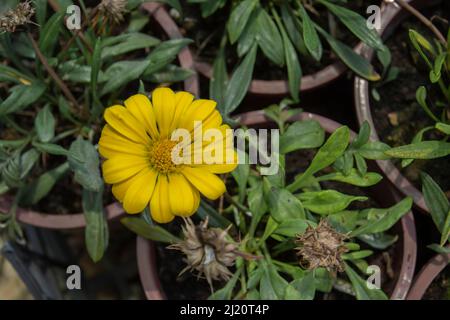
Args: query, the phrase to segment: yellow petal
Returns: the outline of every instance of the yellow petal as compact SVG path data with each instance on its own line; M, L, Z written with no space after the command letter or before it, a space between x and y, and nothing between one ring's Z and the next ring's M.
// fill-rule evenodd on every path
M103 176L106 183L111 184L117 183L125 180L131 177L142 170L149 167L149 163L147 159L141 157L131 156L119 156L106 160L103 164Z
M131 185L133 181L133 177L137 176L136 175L134 176L129 178L125 180L115 184L112 187L112 192L114 196L118 201L122 203L128 189Z
M187 166L183 168L182 173L203 195L209 199L214 200L221 196L226 190L225 184L223 182L219 177L212 173L202 168L196 167L189 167Z
M107 124L102 132L98 145L99 145L99 151L102 156L109 159L115 156L126 154L144 157L148 156L148 148L143 144L133 142L124 138L119 134L114 132Z
M186 217L190 216L198 209L197 200L198 196L199 198L198 192L186 179L182 174L175 173L177 174L169 174L169 197L171 209L174 215Z
M160 174L157 181L153 195L150 202L150 210L152 219L159 223L167 223L173 220L175 216L173 214L170 207L169 198L169 190L168 185L169 187L168 181L166 176Z
M212 114L215 109L217 103L212 100L200 99L192 102L191 104L184 113L182 119L180 119L180 123L179 127L184 128L190 131L194 130L194 125L195 121L202 121L202 122L206 119Z
M157 139L159 137L159 133L157 128L155 115L154 112L153 107L148 97L142 94L136 94L127 99L124 103L126 107L129 111L138 121L142 123L148 133L153 139Z
M127 109L122 106L116 105L106 109L105 112L104 117L107 123L114 129L124 136L135 142L140 143L149 143L150 141L149 137L146 132L142 124L135 118L131 114Z
M174 129L179 128L180 119L181 119L185 112L191 104L194 98L194 96L188 92L182 91L181 92L177 92L175 95L175 111L173 119L170 130L170 134Z
M151 169L144 169L134 177L131 179L133 180L129 187L123 200L123 207L126 212L131 214L138 213L142 212L149 203L154 190L157 177L157 173Z
M162 138L167 138L170 132L169 131L171 126L175 111L175 95L173 91L169 88L162 87L154 90L152 94L152 100L154 108L155 114L156 119L160 134Z

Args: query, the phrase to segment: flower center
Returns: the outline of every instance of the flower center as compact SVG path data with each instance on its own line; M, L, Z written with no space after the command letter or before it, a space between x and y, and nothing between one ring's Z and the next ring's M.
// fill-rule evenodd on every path
M153 168L159 172L164 174L172 172L176 169L177 165L172 161L172 149L177 145L177 141L165 140L161 140L156 142L151 146L149 159L151 164Z

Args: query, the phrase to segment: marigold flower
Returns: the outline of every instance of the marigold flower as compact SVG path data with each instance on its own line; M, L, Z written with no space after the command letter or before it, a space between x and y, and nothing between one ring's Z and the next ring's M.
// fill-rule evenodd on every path
M146 96L141 94L133 95L124 102L125 106L115 105L106 109L104 116L107 123L103 129L99 143L99 152L105 159L102 168L105 182L113 185L112 190L115 197L122 203L126 212L132 214L141 212L149 205L152 218L159 223L168 223L176 216L188 217L198 210L201 192L206 198L214 200L221 196L226 190L224 182L216 175L232 171L237 165L237 155L233 147L226 143L229 126L222 124L222 117L216 109L216 101L202 99L194 100L194 96L187 92L174 92L168 88L158 88L152 92L152 101ZM190 159L199 154L203 155L202 162L198 163L193 161L177 164L173 161L172 152L178 142L172 140L172 134L178 129L184 129L194 137L188 147L190 152L182 156ZM223 138L210 141L201 136L201 142L195 141L200 138L194 134L199 120L205 133L209 129L217 129ZM210 162L208 156L216 152L224 161ZM232 163L225 161L224 157L232 152ZM216 146L220 149L211 152Z

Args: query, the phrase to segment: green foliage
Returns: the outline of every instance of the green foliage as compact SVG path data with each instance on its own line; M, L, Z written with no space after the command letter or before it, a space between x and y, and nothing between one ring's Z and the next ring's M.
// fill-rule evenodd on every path
M312 58L318 62L323 58L324 46L328 45L337 57L341 60L352 70L359 75L373 81L379 80L380 77L369 62L356 53L347 45L335 38L334 30L337 26L345 30L377 51L388 51L376 31L368 28L365 17L347 8L345 3L337 3L333 1L323 0L312 1L307 4L301 1L290 0L286 1L261 1L257 0L229 1L230 6L224 6L227 0L207 0L203 1L192 0L187 1L200 6L204 17L208 17L222 8L221 14L227 14L224 9L229 7L228 20L222 33L236 49L238 57L243 59L242 65L246 65L245 71L249 73L250 79L232 76L231 84L236 81L241 91L245 93L249 87L255 61L253 57L256 52L252 51L249 59L250 48L259 48L264 56L275 65L281 68L286 68L290 94L295 101L299 100L300 83L302 74L302 64L311 63L307 60ZM216 58L210 89L211 97L217 97L218 90L217 83L226 77L226 69L224 65L223 52L224 43ZM227 107L222 110L224 115L228 116L244 98L244 94L238 94L230 98L233 102L224 102ZM339 21L338 25L334 24L318 23L325 20L327 15L331 15ZM222 92L224 99L233 91L226 93ZM257 59L261 59L258 51Z
M0 193L8 192L16 197L17 206L28 206L56 201L51 192L58 192L58 185L64 177L67 189L82 188L82 197L71 199L82 204L87 224L86 231L86 243L88 251L94 261L100 260L108 245L108 227L104 213L103 183L100 171L100 160L96 144L103 122L102 114L105 107L115 104L120 104L131 88L136 90L140 79L149 89L162 83L169 84L182 81L191 76L193 72L175 65L177 54L192 41L184 38L162 41L152 34L148 16L143 16L138 7L142 1L128 1L127 12L120 28L110 28L97 19L87 19L80 32L69 32L64 25L65 9L55 13L47 1L31 1L36 11L35 17L38 24L31 24L24 28L19 28L13 33L0 33L0 79L2 83L0 105ZM166 1L180 10L179 1ZM71 1L58 1L63 9ZM16 223L10 222L11 228L17 231ZM94 8L87 8L88 15Z

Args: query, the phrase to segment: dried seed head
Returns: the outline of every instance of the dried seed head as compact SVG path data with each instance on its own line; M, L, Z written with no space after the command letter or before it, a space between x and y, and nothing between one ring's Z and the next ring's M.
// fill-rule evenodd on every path
M204 275L212 289L212 280L228 280L232 274L227 268L234 264L237 256L236 252L237 246L226 239L229 230L224 230L217 228L208 228L208 218L196 227L190 218L185 220L185 226L182 228L184 236L184 241L169 246L170 249L174 249L182 251L186 256L186 262L188 266L179 274L181 274L188 270L193 270L197 271L199 276Z
M98 7L99 11L102 15L113 23L117 24L121 22L123 20L123 16L126 12L126 10L127 0L102 0Z
M35 10L31 4L31 2L27 0L27 1L20 3L13 9L9 10L4 14L0 16L0 33L9 32L11 33L15 31L18 26L24 25L31 22L31 18L34 14Z
M300 265L301 265L309 269L314 269L319 267L323 267L330 271L337 271L341 272L344 270L344 266L341 255L349 250L345 246L344 240L349 237L336 231L330 226L326 220L321 220L316 228L309 226L303 234L297 235L296 243L298 244L297 251L297 255L300 256Z

